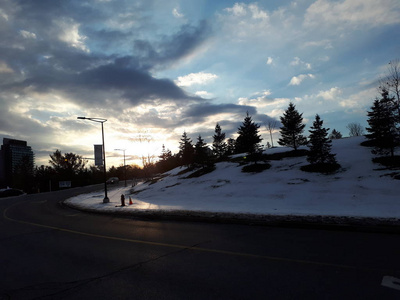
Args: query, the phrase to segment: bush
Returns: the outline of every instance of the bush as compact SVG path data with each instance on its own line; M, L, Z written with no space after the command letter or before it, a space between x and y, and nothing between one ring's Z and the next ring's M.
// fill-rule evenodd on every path
M186 179L199 177L211 172L215 170L215 166L214 164L210 164L210 165L204 167L192 173L186 177L185 177Z
M372 160L374 163L378 163L387 167L400 167L400 156L392 156L394 157L388 156L384 156L386 157L377 157L372 159Z
M332 173L336 171L341 168L340 164L336 164L311 164L304 166L301 167L301 170L307 172L312 172L323 173L327 174Z
M253 164L247 165L242 168L242 172L247 173L259 173L270 168L271 166L270 164L266 163L262 164Z
M309 151L305 149L299 149L301 150L296 150L278 153L270 154L265 154L263 155L263 159L270 160L280 160L284 158L294 157L298 157L307 156Z

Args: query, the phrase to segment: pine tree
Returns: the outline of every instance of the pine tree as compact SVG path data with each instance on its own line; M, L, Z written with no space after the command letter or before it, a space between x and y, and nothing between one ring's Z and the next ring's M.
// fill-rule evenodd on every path
M236 142L235 139L231 138L230 137L227 141L227 146L226 155L231 155L235 153L235 146Z
M284 113L283 117L280 117L282 125L283 125L280 129L281 138L277 142L282 146L288 146L294 148L295 151L299 146L307 144L307 139L302 135L305 125L301 122L303 121L302 114L299 114L295 107L294 103L289 103L288 109Z
M179 152L181 160L182 165L188 166L189 165L193 163L193 161L194 149L192 144L192 140L188 137L186 132L184 132L182 136L179 148L180 150Z
M213 136L213 142L212 147L213 155L215 155L217 159L221 158L225 156L227 151L227 145L225 141L225 133L222 133L222 131L220 126L217 122L215 129L215 133Z
M161 161L166 161L172 157L172 152L168 149L166 149L164 143L162 146L162 151L160 156L159 157Z
M168 149L166 149L164 143L162 146L162 151L160 156L159 157L160 160L156 163L156 166L159 172L163 173L176 167L175 159L174 158L171 151Z
M247 111L246 116L242 124L238 129L238 133L239 135L236 140L235 149L235 153L241 153L246 152L250 154L254 154L260 151L261 147L260 143L262 140L261 135L259 135L259 125L253 122L251 117Z
M309 141L309 145L310 151L309 149L307 160L312 164L337 164L335 157L335 154L331 154L331 145L332 141L327 137L328 135L329 128L323 128L323 122L320 118L318 114L317 114L313 123L313 125L309 131L310 132Z
M370 127L365 129L370 133L365 136L369 139L373 141L373 143L376 147L376 153L383 153L386 151L390 151L392 158L394 155L394 150L399 134L398 130L396 126L396 109L393 97L389 97L388 91L384 90L381 92L382 97L380 100L376 99L373 104L370 112L369 110L367 114L369 118L367 120Z
M329 136L329 139L340 139L342 138L342 134L338 131L337 132L334 128Z
M207 144L202 138L200 134L195 145L194 160L195 163L203 166L207 164L208 156L208 149Z

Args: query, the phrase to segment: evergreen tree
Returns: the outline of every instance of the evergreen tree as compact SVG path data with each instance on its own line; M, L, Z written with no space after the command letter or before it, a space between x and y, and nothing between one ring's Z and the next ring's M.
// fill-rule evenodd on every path
M188 137L186 132L184 132L181 139L179 149L180 149L179 153L181 160L181 164L187 166L193 163L194 148L193 147L192 140Z
M231 155L235 153L235 146L236 142L235 139L231 138L230 137L227 141L227 146L226 155Z
M215 155L218 159L223 157L226 155L227 149L227 145L225 141L225 133L222 133L222 131L220 126L217 122L215 129L215 133L213 136L213 142L212 147L213 155Z
M162 151L160 156L159 157L160 160L156 163L156 168L159 170L157 171L163 173L176 167L174 158L171 151L168 149L166 149L164 143L162 146Z
M302 135L305 125L301 122L303 121L302 114L299 114L295 107L294 103L289 103L288 109L284 113L283 117L280 117L282 125L283 125L280 129L281 138L277 142L282 146L288 146L294 148L295 151L299 146L307 144L307 139Z
M331 153L331 145L332 141L327 137L328 135L329 128L323 128L323 122L320 118L318 114L317 114L313 123L313 125L309 131L310 133L309 139L309 143L310 151L309 149L307 160L312 164L337 164L335 157L336 155Z
M165 162L166 161L172 157L172 152L168 149L166 149L164 143L162 146L162 151L160 157L159 155L160 160Z
M340 139L342 138L342 134L338 131L337 132L334 128L329 136L329 139Z
M394 150L399 134L398 130L396 126L396 108L393 97L389 97L388 91L384 90L383 89L382 93L382 97L380 100L376 99L373 104L370 111L368 111L368 123L370 127L365 129L370 133L365 136L369 139L373 141L373 143L376 147L376 153L383 153L387 151L390 151L392 158L394 155Z
M242 124L238 129L238 133L239 135L236 140L235 147L235 153L241 153L246 152L250 154L254 154L260 151L261 147L260 143L262 140L261 135L259 135L259 125L253 122L251 117L247 111L246 116Z
M205 143L201 136L200 134L195 145L194 160L195 163L203 166L207 164L208 156L208 150L207 143Z

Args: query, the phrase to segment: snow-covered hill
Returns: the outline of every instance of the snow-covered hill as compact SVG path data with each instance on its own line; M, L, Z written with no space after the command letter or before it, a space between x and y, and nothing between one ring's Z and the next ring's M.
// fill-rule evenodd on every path
M217 163L215 171L196 178L185 179L190 173L178 175L183 169L178 168L168 172L155 183L141 183L133 188L120 188L109 193L111 203L102 204L103 193L83 195L66 200L71 205L98 210L117 211L193 211L202 212L289 215L353 216L362 217L400 218L400 181L392 178L389 174L394 172L372 162L371 148L359 146L364 137L352 137L333 141L332 150L343 169L331 175L302 172L299 167L307 164L306 157L287 158L280 160L270 160L271 168L260 173L243 173L237 163L227 162ZM127 205L130 197L134 204L119 208L121 194L125 195ZM291 150L283 148L267 149L267 153L281 152Z

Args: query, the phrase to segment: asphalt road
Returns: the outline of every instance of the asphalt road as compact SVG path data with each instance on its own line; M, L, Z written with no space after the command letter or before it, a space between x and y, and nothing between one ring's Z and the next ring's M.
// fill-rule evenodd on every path
M289 228L227 224L214 224L194 222L154 221L84 213L61 205L61 200L102 186L71 189L64 191L0 199L0 299L400 299L400 236L396 234Z

